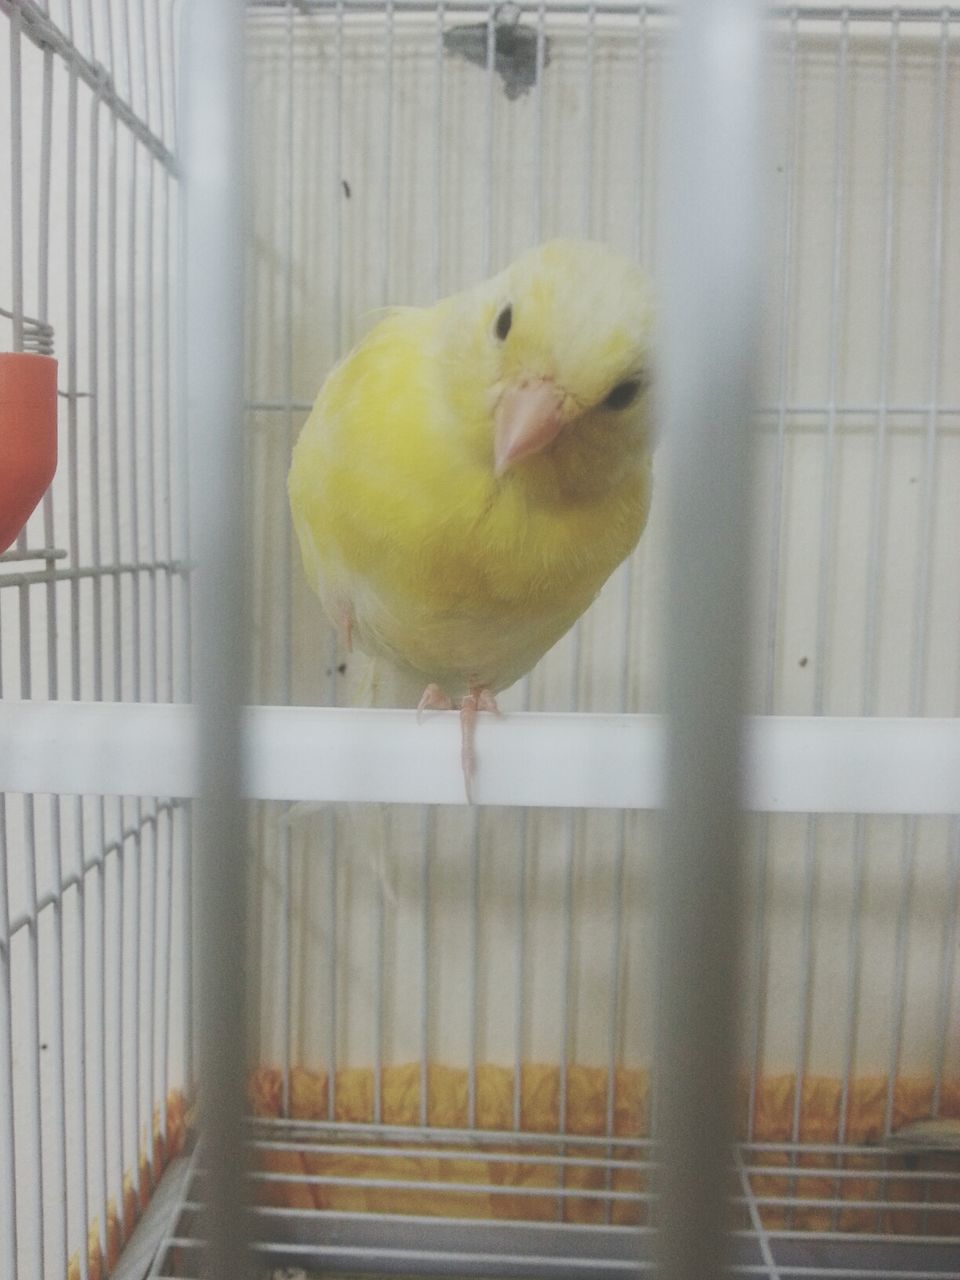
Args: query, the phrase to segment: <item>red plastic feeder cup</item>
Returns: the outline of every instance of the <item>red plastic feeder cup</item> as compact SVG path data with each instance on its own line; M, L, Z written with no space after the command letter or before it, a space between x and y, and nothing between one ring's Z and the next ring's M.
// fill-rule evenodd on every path
M47 356L18 353L0 353L0 554L13 543L53 479L57 461L57 360Z

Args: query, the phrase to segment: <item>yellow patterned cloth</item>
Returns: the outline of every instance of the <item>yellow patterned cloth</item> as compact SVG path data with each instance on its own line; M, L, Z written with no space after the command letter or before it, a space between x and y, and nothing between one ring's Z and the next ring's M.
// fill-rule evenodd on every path
M257 1203L276 1206L376 1213L556 1221L558 1170L551 1162L438 1158L431 1154L379 1156L258 1151L257 1169L293 1176L290 1182L255 1182ZM813 1153L800 1156L800 1167L825 1170L821 1177L790 1178L786 1154L753 1152L751 1165L770 1165L770 1174L753 1174L753 1188L758 1197L823 1200L957 1203L956 1180L877 1179L878 1156L847 1157L845 1169L863 1169L863 1177L834 1178L835 1156ZM160 1138L159 1113L155 1113L152 1158L141 1152L139 1202L131 1177L125 1175L122 1214L112 1200L108 1208L107 1263L112 1268L167 1162L186 1148L190 1117L184 1096L176 1091L167 1101L166 1143ZM960 1213L850 1207L833 1219L832 1208L813 1206L790 1213L792 1229L910 1233L935 1230L937 1235L960 1237ZM476 1071L476 1129L504 1132L504 1140L483 1145L490 1155L531 1155L531 1147L511 1143L515 1081L511 1069L483 1064ZM607 1072L601 1068L570 1066L567 1075L567 1128L573 1135L602 1136L606 1133ZM555 1134L560 1123L561 1075L557 1066L529 1064L522 1069L520 1096L521 1129L531 1133ZM615 1076L614 1141L602 1153L628 1161L636 1152L615 1142L645 1135L648 1126L649 1082L647 1072L621 1068ZM427 1119L431 1128L467 1128L469 1080L467 1070L431 1064L427 1071ZM837 1078L808 1077L803 1084L800 1137L805 1144L836 1143L842 1084ZM758 1081L753 1141L783 1144L791 1139L795 1077L783 1074ZM880 1145L887 1097L886 1079L874 1077L853 1080L848 1101L847 1141L854 1145ZM381 1089L382 1120L386 1125L420 1125L420 1068L415 1064L384 1068ZM370 1124L374 1116L374 1074L371 1068L344 1068L336 1073L335 1121ZM328 1120L328 1080L325 1072L293 1068L290 1079L290 1118ZM615 1170L608 1178L603 1168L567 1166L562 1185L566 1190L634 1192L648 1190L645 1178L634 1170ZM929 1079L910 1078L899 1081L894 1094L894 1129L928 1115L934 1086ZM278 1067L262 1066L250 1074L249 1097L252 1114L266 1119L281 1116L282 1076ZM562 1202L564 1221L585 1224L605 1221L605 1199L567 1194ZM889 1169L958 1172L956 1155L888 1156ZM88 1237L89 1280L103 1280L105 1270L98 1222L92 1222ZM611 1220L618 1225L644 1222L644 1205L629 1196L612 1204ZM941 1115L960 1118L960 1080L941 1088ZM430 1184L430 1189L372 1188L349 1184L362 1177ZM760 1206L766 1228L785 1226L789 1211L779 1206ZM80 1280L79 1257L70 1259L67 1280ZM304 1182L311 1174L344 1180L335 1184ZM464 1142L464 1150L477 1151L477 1144ZM739 1101L745 1115L746 1087Z

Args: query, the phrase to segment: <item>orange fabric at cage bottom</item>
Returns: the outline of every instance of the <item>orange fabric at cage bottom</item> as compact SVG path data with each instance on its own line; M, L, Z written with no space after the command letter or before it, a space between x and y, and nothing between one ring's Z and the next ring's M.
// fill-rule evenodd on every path
M155 1108L152 1119L152 1149L150 1153L141 1148L139 1162L139 1193L129 1172L124 1172L122 1206L118 1206L114 1198L108 1200L106 1229L104 1234L105 1250L101 1243L101 1230L99 1218L92 1219L88 1228L87 1257L89 1280L102 1280L113 1270L121 1251L147 1204L154 1188L167 1164L186 1149L190 1120L186 1098L180 1090L171 1090L166 1102L166 1125L165 1136L161 1129L159 1108ZM67 1280L81 1280L80 1256L76 1254L68 1260Z
M255 1169L289 1176L289 1182L255 1182L256 1203L275 1206L389 1214L430 1214L459 1218L557 1220L557 1168L550 1163L445 1159L424 1155L373 1156L270 1151L255 1153ZM854 1079L849 1092L846 1142L878 1147L877 1157L846 1157L845 1170L863 1168L863 1177L836 1178L834 1156L804 1152L797 1161L803 1169L823 1169L823 1177L791 1178L783 1152L750 1152L751 1166L770 1166L770 1174L754 1172L752 1180L757 1197L795 1196L799 1201L841 1198L852 1205L836 1214L829 1207L760 1206L765 1227L775 1229L789 1222L793 1229L913 1233L924 1229L919 1211L863 1207L882 1199L953 1203L957 1184L892 1179L882 1187L870 1171L878 1169L888 1086L884 1077ZM167 1101L167 1144L160 1139L158 1114L154 1116L153 1163L142 1154L139 1203L130 1177L125 1175L123 1216L111 1200L106 1235L108 1268L112 1268L167 1161L185 1149L190 1118L183 1095L177 1091ZM505 1134L480 1148L498 1156L532 1152L512 1143L514 1078L512 1069L486 1064L476 1068L476 1128ZM567 1074L567 1129L572 1135L605 1136L608 1074L604 1068L571 1066ZM643 1222L643 1206L633 1196L649 1189L644 1177L631 1169L605 1170L572 1166L564 1171L565 1190L626 1193L612 1204L610 1220L617 1225ZM615 1141L645 1135L648 1126L649 1082L645 1071L623 1068L615 1076L613 1142L601 1149L616 1159L630 1159L633 1152ZM524 1132L556 1134L560 1119L560 1069L552 1065L526 1064L521 1072L520 1123ZM782 1075L762 1078L757 1085L753 1140L759 1144L790 1141L794 1108L794 1076ZM839 1079L813 1076L804 1080L799 1138L808 1145L836 1142L842 1089ZM428 1067L427 1118L430 1128L467 1128L469 1081L467 1070L432 1064ZM384 1068L381 1084L382 1119L385 1125L420 1126L420 1067L411 1064ZM334 1120L343 1123L372 1123L374 1115L374 1074L371 1068L343 1068L336 1075ZM328 1120L328 1074L295 1067L290 1074L290 1119ZM263 1066L250 1073L249 1106L256 1117L277 1119L282 1113L282 1076L279 1068ZM929 1079L905 1078L894 1088L894 1129L930 1113L934 1085ZM604 1223L606 1198L571 1195L563 1200L565 1222ZM98 1222L93 1222L89 1235L88 1268L91 1280L105 1277ZM365 1177L431 1184L430 1190L350 1186L350 1180ZM940 1114L960 1118L960 1080L942 1087ZM937 1212L936 1234L960 1238L960 1211ZM923 1170L957 1169L952 1156L923 1156ZM79 1258L70 1259L67 1280L80 1280ZM317 1174L344 1182L317 1184L301 1180ZM906 1169L910 1157L890 1157ZM739 1097L745 1115L746 1086Z
M258 1182L257 1203L301 1208L553 1221L557 1219L557 1168L550 1163L435 1159L431 1155L386 1157L296 1152L261 1152L259 1169L293 1176L290 1182ZM923 1194L930 1202L953 1203L957 1187L946 1182L895 1180L881 1187L868 1170L879 1168L880 1150L875 1158L847 1159L844 1169L864 1168L863 1177L832 1178L836 1157L812 1152L799 1156L800 1167L825 1170L823 1178L792 1178L778 1171L790 1165L783 1152L751 1152L751 1166L770 1166L771 1174L753 1174L753 1187L759 1197L795 1196L801 1200L836 1199L858 1203L835 1216L831 1207L761 1207L764 1225L773 1230L790 1220L796 1230L877 1231L900 1234L921 1230L921 1213L859 1206L881 1200L913 1200ZM483 1148L498 1155L532 1151L509 1143L513 1120L513 1071L483 1064L476 1069L476 1129L505 1131L504 1140ZM570 1134L601 1136L606 1134L607 1070L573 1065L567 1072L566 1121ZM557 1066L529 1064L522 1069L520 1108L522 1131L555 1134L560 1122L560 1072ZM838 1078L808 1077L802 1085L800 1140L808 1144L831 1144L837 1141L842 1085ZM625 1160L633 1153L617 1147L615 1139L639 1137L647 1132L649 1089L647 1072L620 1068L615 1077L613 1143L602 1151ZM753 1142L788 1143L792 1131L795 1083L792 1074L762 1078L757 1085ZM848 1099L846 1143L878 1146L882 1137L887 1096L885 1077L854 1079ZM430 1127L465 1128L468 1124L468 1073L464 1070L432 1065L428 1069L427 1120ZM381 1092L382 1118L385 1125L416 1126L420 1124L420 1068L412 1064L383 1069ZM335 1121L366 1123L373 1121L374 1077L371 1069L347 1068L336 1072ZM327 1074L294 1067L290 1077L290 1118L328 1120ZM644 1177L633 1170L592 1168L571 1167L564 1171L565 1190L640 1192L648 1190ZM906 1078L894 1090L893 1129L930 1113L934 1084L928 1079ZM250 1077L250 1101L254 1115L280 1117L282 1082L279 1070L263 1066ZM567 1196L562 1204L565 1222L603 1223L607 1211L604 1197ZM362 1176L432 1183L437 1190L351 1187L348 1181ZM628 1195L612 1204L611 1221L624 1224L643 1222L643 1206ZM960 1116L959 1080L942 1087L940 1111L945 1116ZM937 1212L937 1234L960 1236L960 1212ZM951 1157L923 1156L923 1169L957 1168ZM297 1175L320 1175L345 1180L338 1186L297 1181ZM443 1191L444 1184L472 1184L479 1190ZM742 1115L746 1108L746 1085L740 1099ZM905 1168L909 1157L893 1157Z

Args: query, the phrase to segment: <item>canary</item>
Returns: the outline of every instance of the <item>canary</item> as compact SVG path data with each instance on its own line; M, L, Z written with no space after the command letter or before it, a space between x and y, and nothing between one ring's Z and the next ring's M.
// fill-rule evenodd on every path
M307 579L346 643L390 664L409 688L423 689L419 709L460 705L467 788L475 766L473 735L478 710L496 711L495 695L524 675L585 611L615 567L632 551L645 525L651 500L653 437L651 405L653 307L649 283L641 268L598 243L555 239L527 253L498 275L429 307L391 309L328 375L294 449L288 480L289 501Z

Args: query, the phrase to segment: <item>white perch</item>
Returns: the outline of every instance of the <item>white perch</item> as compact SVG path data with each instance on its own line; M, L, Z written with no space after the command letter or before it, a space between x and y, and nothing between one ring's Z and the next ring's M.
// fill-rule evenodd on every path
M933 814L960 813L960 719L908 718L748 717L744 806L762 812ZM264 706L246 709L248 741L246 795L258 800L462 804L465 798L459 762L460 728L455 713L430 713L419 724L413 712ZM0 703L0 791L188 797L197 792L197 713L187 705L16 701ZM515 714L500 720L481 715L477 736L478 760L475 800L484 805L650 809L662 807L665 795L665 726L660 717L592 714Z

